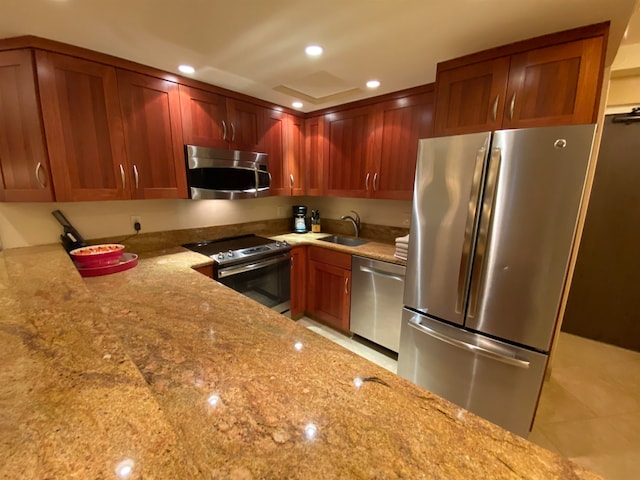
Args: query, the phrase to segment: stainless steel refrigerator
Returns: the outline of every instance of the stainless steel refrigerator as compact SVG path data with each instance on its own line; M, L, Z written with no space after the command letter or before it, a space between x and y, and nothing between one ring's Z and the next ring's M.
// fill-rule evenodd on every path
M397 374L515 433L526 437L530 429L542 384L568 267L595 131L595 125L579 125L500 131L420 140L416 172Z

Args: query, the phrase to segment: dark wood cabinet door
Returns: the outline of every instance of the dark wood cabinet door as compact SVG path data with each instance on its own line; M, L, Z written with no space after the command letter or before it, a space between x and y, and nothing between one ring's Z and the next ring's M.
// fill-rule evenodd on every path
M500 128L504 108L510 61L508 56L438 72L436 83L436 106L434 136L443 136L493 130Z
M125 139L131 179L131 196L135 199L174 198L187 198L186 176L178 84L146 75L119 70L118 77L121 104L125 129Z
M227 137L230 143L231 149L256 152L264 152L264 139L265 131L263 117L264 119L264 108L250 103L228 98L226 103L229 122Z
M324 118L320 116L305 119L305 131L304 166L305 190L307 195L316 196L320 196L324 194L323 180L325 145L326 141L324 134Z
M226 97L206 91L181 85L179 86L184 140L185 144L203 146L213 148L228 148L227 137L230 133L231 128L228 124L226 109Z
M507 96L503 124L503 128L515 128L570 124L592 123L596 121L597 115L603 53L603 37L599 36L529 51L512 57Z
M269 155L268 162L268 168L271 178L270 195L279 196L288 196L290 193L290 184L288 171L287 158L285 147L285 139L287 127L287 114L280 111L269 109L265 109L265 120L264 151Z
M375 164L371 181L371 196L378 198L391 199L412 200L418 144L418 139L432 136L433 122L433 92L401 98L378 105L375 151Z
M125 150L123 125L121 116L117 81L115 68L73 57L36 50L36 59L42 111L52 175L58 201L112 200L130 198L126 176L127 160Z
M304 313L306 309L307 273L307 247L301 246L292 248L291 253L291 295L290 310L291 318L296 319L300 318Z
M368 106L325 115L325 137L324 180L325 194L331 196L354 197L367 197L372 186L373 176L371 158L375 129L375 122L373 108Z
M309 279L308 300L309 312L312 317L343 331L349 331L351 271L332 265L311 260L309 260Z
M289 175L290 188L290 195L295 196L305 195L305 181L304 174L305 152L304 123L303 119L292 115L288 115L286 144L286 154L288 158L287 162Z
M33 55L31 50L0 51L0 199L6 201L33 202L45 202L54 200L49 164L36 88Z

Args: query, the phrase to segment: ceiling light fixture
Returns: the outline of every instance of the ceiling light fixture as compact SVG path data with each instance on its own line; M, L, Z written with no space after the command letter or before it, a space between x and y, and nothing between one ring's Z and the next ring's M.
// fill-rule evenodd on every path
M189 65L179 65L178 68L179 71L186 74L192 74L195 72L195 68Z
M324 48L319 45L310 45L305 48L305 50L306 54L310 56L319 56L323 53L323 49Z
M299 101L294 101L292 104L293 107L296 108L301 108L303 107L303 103Z
M369 80L371 81L367 81L366 85L367 87L372 89L376 88L380 86L380 82L377 80Z

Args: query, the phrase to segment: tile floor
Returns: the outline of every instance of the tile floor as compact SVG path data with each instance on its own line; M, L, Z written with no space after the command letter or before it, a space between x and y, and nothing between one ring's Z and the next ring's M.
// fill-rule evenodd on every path
M562 332L553 360L550 379L544 383L536 419L529 440L543 447L563 455L611 480L626 480L640 478L640 353L631 351L572 335ZM350 338L305 317L298 322L313 331L341 345L395 373L397 369L397 356L358 337Z

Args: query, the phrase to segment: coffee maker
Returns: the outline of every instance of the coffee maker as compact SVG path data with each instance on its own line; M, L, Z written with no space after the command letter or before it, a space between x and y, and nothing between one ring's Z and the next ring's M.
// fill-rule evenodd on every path
M293 223L292 228L294 233L304 233L308 232L307 206L299 205L295 205L292 207L293 215Z

